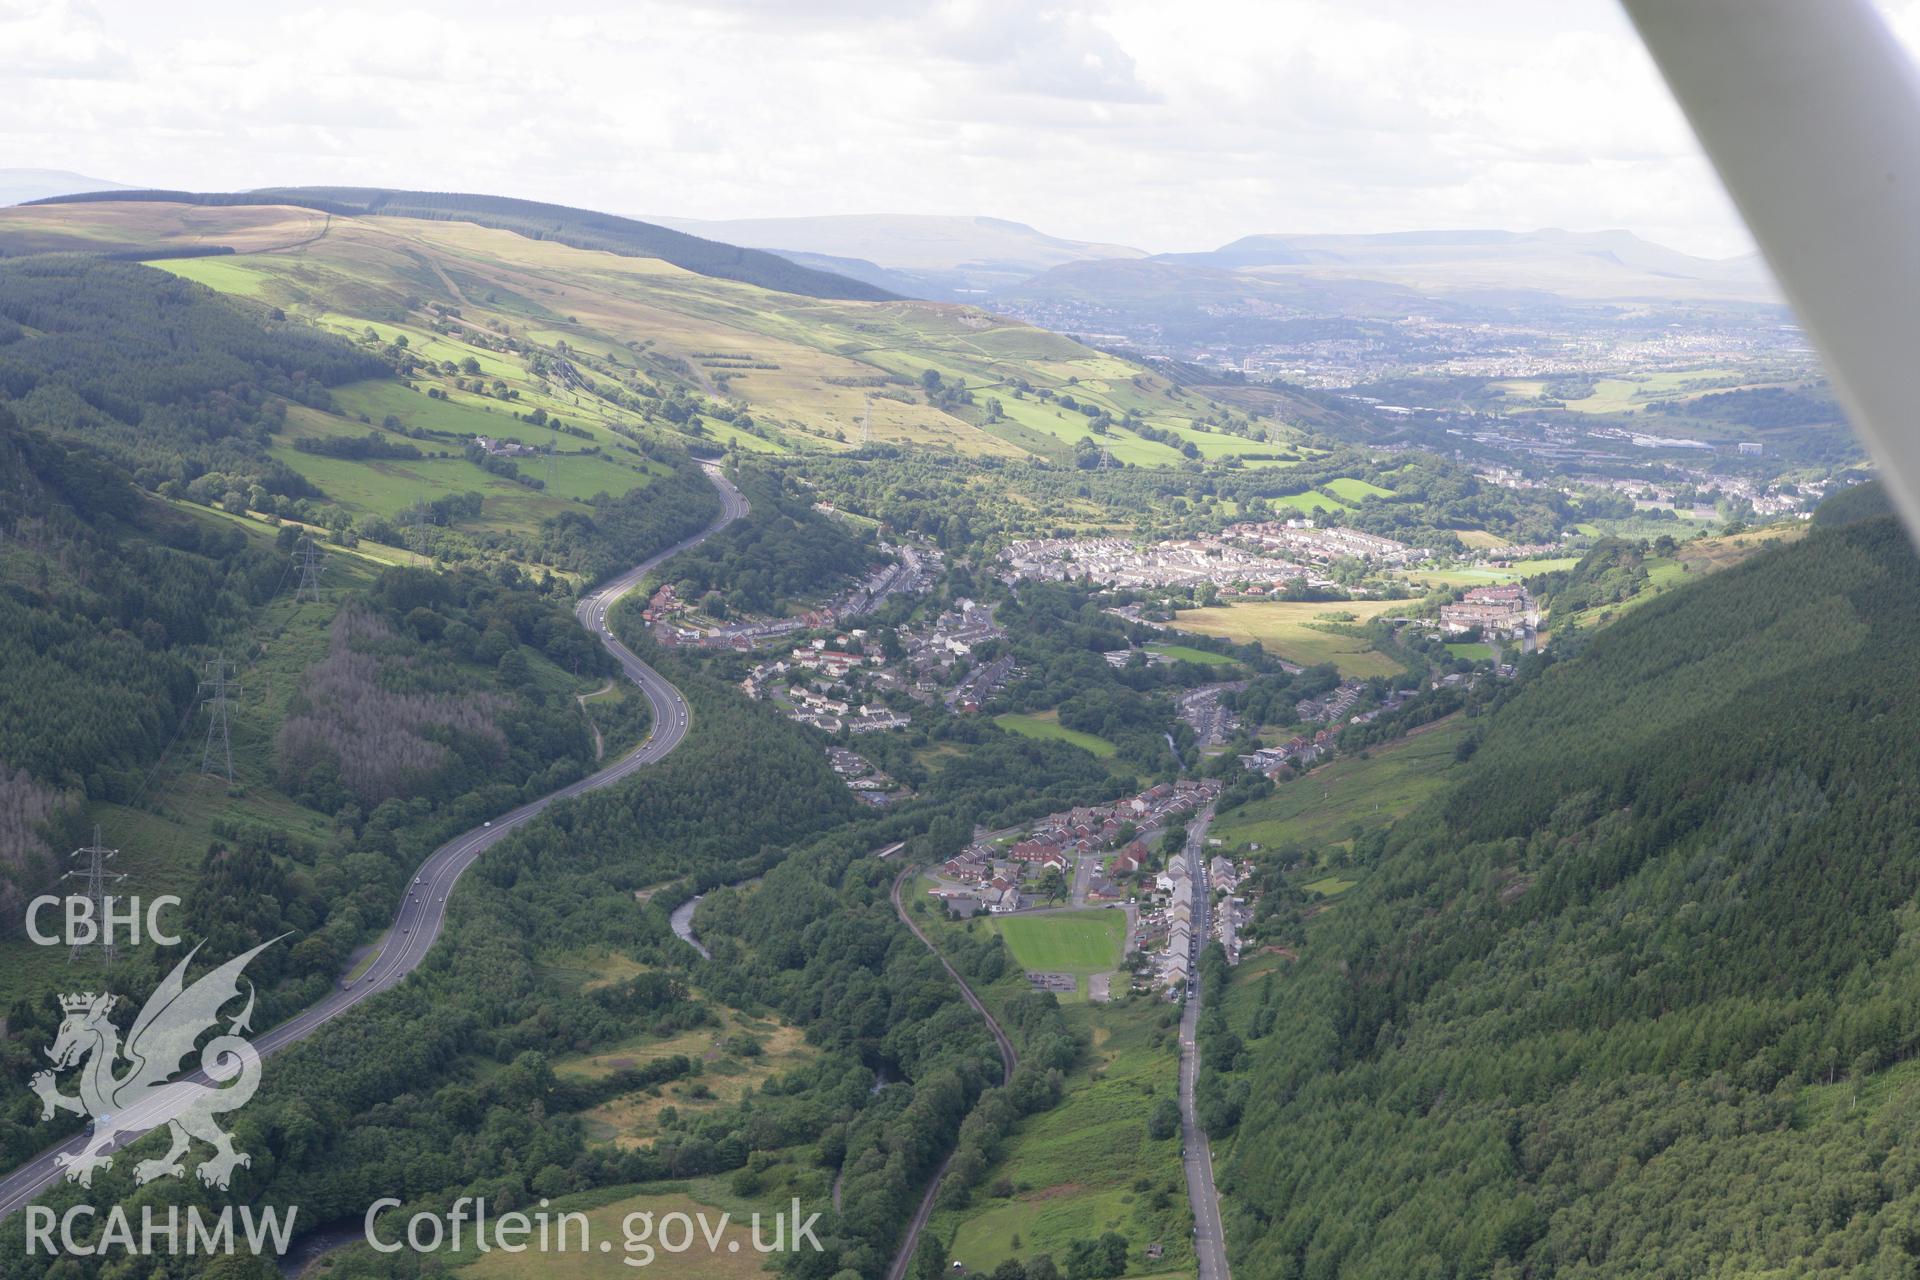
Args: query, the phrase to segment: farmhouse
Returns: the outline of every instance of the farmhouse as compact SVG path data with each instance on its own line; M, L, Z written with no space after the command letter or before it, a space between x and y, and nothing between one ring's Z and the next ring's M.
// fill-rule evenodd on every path
M516 441L498 440L483 436L474 436L474 444L489 456L510 457L536 454L540 451L536 447L522 444Z

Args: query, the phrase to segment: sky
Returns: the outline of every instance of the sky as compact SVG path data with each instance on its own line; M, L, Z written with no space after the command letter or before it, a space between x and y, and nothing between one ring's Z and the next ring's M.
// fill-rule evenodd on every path
M336 183L511 194L628 214L713 218L862 213L983 214L1026 222L1052 234L1166 251L1207 249L1247 234L1479 227L1622 229L1707 257L1747 252L1752 244L1614 0L780 0L322 2L150 4L144 0L0 0L0 168L50 167L129 184L205 190ZM1920 0L1889 0L1884 7L1908 47L1920 46Z

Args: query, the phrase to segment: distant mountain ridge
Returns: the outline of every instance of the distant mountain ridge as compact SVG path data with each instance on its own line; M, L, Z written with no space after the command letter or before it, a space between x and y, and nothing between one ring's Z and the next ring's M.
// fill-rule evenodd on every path
M1463 304L1532 307L1624 302L1776 305L1781 301L1758 255L1712 260L1669 248L1627 231L1432 229L1376 234L1250 234L1208 251L1152 253L1130 246L1068 239L1004 218L919 215L837 215L724 220L657 217L658 225L767 249L803 266L856 279L891 292L938 300L1005 302L1033 318L1056 306L1116 306L1136 311L1156 296L1178 309L1199 296L1211 307L1300 314L1317 308L1342 316L1403 313L1411 303L1450 311Z
M1668 248L1624 230L1585 232L1543 229L1527 232L1492 230L1433 230L1378 234L1267 234L1246 236L1208 252L1156 255L1156 261L1277 276L1375 280L1426 293L1534 289L1576 298L1684 297L1756 302L1778 300L1771 281L1757 255L1711 260Z
M1159 306L1182 309L1198 295L1212 308L1298 315L1316 309L1343 316L1381 315L1421 301L1447 310L1461 304L1538 305L1631 302L1774 306L1782 302L1758 254L1712 260L1663 246L1626 231L1434 229L1374 234L1262 232L1201 252L1151 253L1132 246L1054 236L1021 222L988 216L840 215L708 220L666 216L643 220L547 203L492 196L361 187L278 187L226 194L139 190L58 170L0 169L0 204L112 199L228 204L283 203L336 213L467 220L577 247L659 259L699 273L807 296L852 300L922 299L1007 304L1033 319L1058 306L1118 307L1150 325Z
M1061 332L1102 335L1163 350L1246 352L1305 341L1376 339L1382 329L1416 316L1446 322L1540 323L1587 322L1631 314L1675 316L1707 310L1734 320L1745 317L1772 323L1786 318L1785 305L1757 255L1720 260L1695 257L1623 231L1428 230L1383 234L1266 234L1243 237L1213 250L1067 263L998 290L985 304Z
M894 215L875 214L706 220L672 217L649 218L660 225L769 249L866 259L890 269L926 270L953 269L971 264L1046 267L1089 258L1137 258L1150 256L1146 251L1128 246L1058 237L1021 222L988 216Z
M0 207L78 193L111 190L131 190L127 185L63 170L38 168L0 168Z
M793 260L874 281L892 281L886 287L911 290L924 297L975 297L1001 289L1057 266L1088 260L1139 260L1149 253L1130 246L1058 237L1013 220L982 216L907 215L829 215L825 216L716 220L658 217L649 220L687 232L771 250Z

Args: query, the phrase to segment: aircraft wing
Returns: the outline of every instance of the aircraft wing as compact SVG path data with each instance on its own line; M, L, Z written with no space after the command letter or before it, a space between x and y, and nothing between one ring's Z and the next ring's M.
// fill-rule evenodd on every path
M1910 533L1920 538L1920 285L1920 79L1911 60L1868 0L1622 0L1628 13L1718 171L1785 293L1824 359L1842 406L1884 472L1887 488Z

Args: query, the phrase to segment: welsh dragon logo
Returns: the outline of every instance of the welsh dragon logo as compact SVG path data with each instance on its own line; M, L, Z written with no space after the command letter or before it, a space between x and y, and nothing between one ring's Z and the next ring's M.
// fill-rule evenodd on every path
M82 1151L55 1156L67 1179L89 1188L94 1171L112 1167L111 1151L118 1134L140 1134L166 1124L172 1143L165 1155L136 1164L135 1181L141 1185L164 1176L184 1177L182 1161L194 1138L213 1147L215 1152L198 1167L198 1178L211 1187L227 1189L234 1168L250 1165L250 1156L237 1150L213 1117L242 1107L255 1093L260 1079L260 1056L240 1032L249 1030L255 995L248 982L246 1006L230 1020L225 1034L217 1035L200 1048L199 1069L192 1078L172 1080L203 1034L220 1021L222 1007L238 997L244 966L277 938L232 959L188 986L184 977L198 946L176 965L136 1016L123 1046L109 1015L118 997L108 994L73 994L60 998L66 1016L48 1055L55 1069L37 1073L30 1083L42 1101L42 1121L62 1110L92 1117L93 1126ZM59 1093L57 1073L82 1064L78 1097Z

